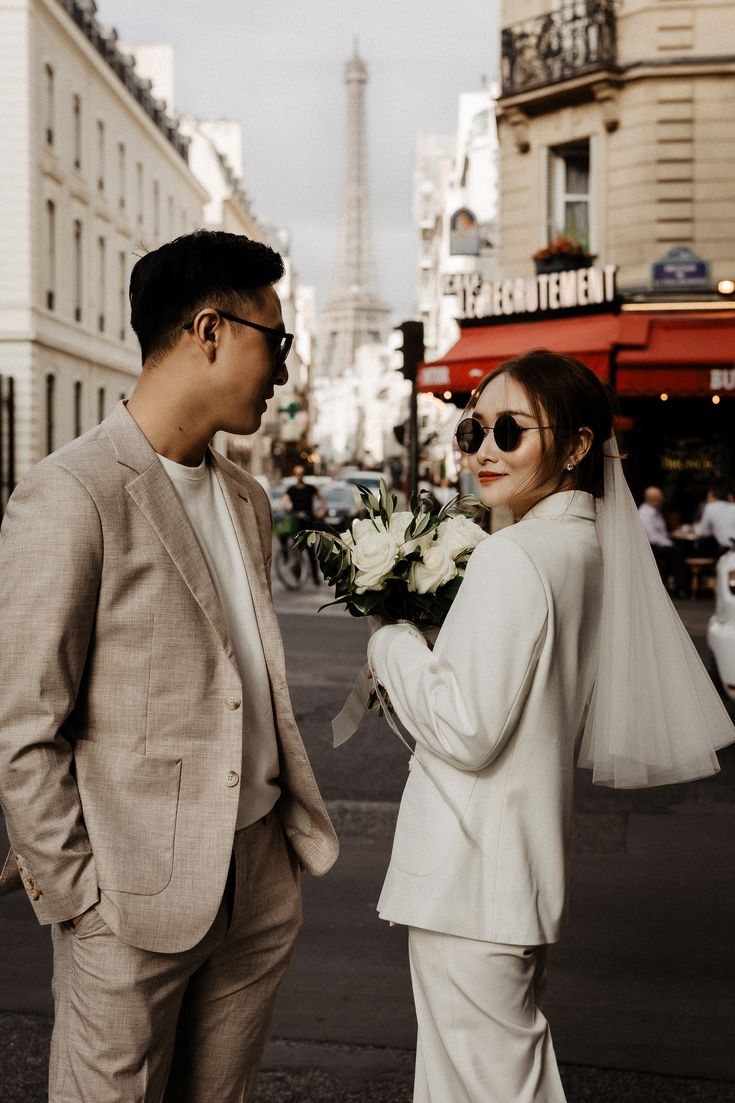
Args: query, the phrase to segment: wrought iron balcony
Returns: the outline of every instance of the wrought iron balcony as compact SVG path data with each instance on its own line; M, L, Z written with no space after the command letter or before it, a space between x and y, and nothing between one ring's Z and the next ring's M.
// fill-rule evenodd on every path
M553 12L504 28L501 33L502 61L502 96L508 96L534 88L554 84L616 63L616 0L563 0Z

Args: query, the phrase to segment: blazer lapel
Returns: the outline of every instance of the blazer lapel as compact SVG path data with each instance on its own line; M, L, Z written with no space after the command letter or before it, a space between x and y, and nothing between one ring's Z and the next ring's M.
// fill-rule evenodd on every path
M225 624L224 615L200 546L174 488L155 452L126 408L124 402L120 402L104 424L118 462L129 468L134 475L125 488L160 539L187 586L217 634L228 657L237 670L237 664Z
M224 615L202 551L172 484L162 464L157 461L125 487L159 537L190 591L220 639L226 653L236 667L236 661L225 623Z

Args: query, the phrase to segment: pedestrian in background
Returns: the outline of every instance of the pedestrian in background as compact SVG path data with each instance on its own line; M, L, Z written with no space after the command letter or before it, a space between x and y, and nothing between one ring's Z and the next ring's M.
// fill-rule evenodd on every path
M297 464L293 470L295 482L286 489L282 499L282 508L292 516L294 523L293 533L313 528L316 522L324 518L326 511L326 502L316 486L305 481L305 467ZM311 568L312 579L315 585L321 585L321 579L314 549L307 544L307 553ZM282 555L286 551L282 540Z
M12 847L0 888L23 884L40 923L53 925L55 1018L50 1066L49 1103L241 1103L252 1100L276 994L301 922L300 863L312 873L323 874L336 858L337 844L291 712L282 645L268 584L272 539L270 505L258 482L208 446L215 432L255 433L275 388L286 381L289 345L274 284L285 271L279 254L243 236L198 230L141 257L130 277L132 324L141 344L143 368L132 396L97 427L50 456L24 476L10 500L0 536L0 794Z
M724 487L712 487L708 492L701 518L695 526L695 531L698 537L711 537L715 545L713 550L718 557L735 545L735 502L732 495L728 495Z
M383 625L370 639L368 655L372 670L416 744L396 826L392 858L378 906L381 918L408 926L410 964L418 1024L414 1103L562 1103L564 1096L547 1021L541 1009L548 946L558 939L566 908L575 749L598 783L633 788L707 776L718 769L715 749L735 740L733 727L664 589L624 477L612 430L612 401L608 389L581 362L540 349L504 364L480 383L455 436L477 479L485 507L510 506L517 521L479 543L432 652L420 631L406 623Z
M670 536L662 510L664 499L661 489L651 485L644 492L644 499L639 508L639 513L643 527L662 575L667 586L672 582L675 595L681 598L688 596L687 578L683 550Z

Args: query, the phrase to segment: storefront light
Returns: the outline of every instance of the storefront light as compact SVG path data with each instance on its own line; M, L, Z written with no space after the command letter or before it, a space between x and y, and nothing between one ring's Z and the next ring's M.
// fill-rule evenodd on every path
M731 279L721 279L717 285L717 290L720 295L733 295L735 292L735 281Z
M448 401L452 398L452 392L448 390L443 393L443 395L444 399Z
M660 400L665 402L666 401L667 401L669 397L668 393L665 393L665 392L660 394Z
M712 403L716 405L720 403L720 397L719 395L715 395L713 396L712 397Z

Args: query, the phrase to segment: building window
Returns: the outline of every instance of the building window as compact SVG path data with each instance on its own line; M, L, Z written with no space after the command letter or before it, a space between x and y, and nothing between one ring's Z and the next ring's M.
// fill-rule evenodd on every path
M175 210L174 197L170 194L167 201L168 215L167 213L168 223L168 234L170 239L175 238Z
M82 129L81 106L81 100L79 94L74 94L72 101L73 123L73 161L75 169L80 169L82 162Z
M74 319L78 322L82 322L83 312L83 229L81 220L74 220Z
M54 144L54 120L55 110L54 71L52 67L47 63L44 68L45 84L45 102L44 106L45 118L45 140L47 145L52 147Z
M127 296L127 286L126 257L125 252L120 251L118 255L118 271L119 275L118 282L119 324L119 339L123 342L126 338L127 308L128 301Z
M47 310L55 310L56 261L56 209L53 201L47 200L46 206L47 224L46 283L45 297Z
M54 449L55 425L55 385L56 381L53 374L46 375L46 453L50 454Z
M587 250L591 249L590 155L590 141L586 139L549 149L548 180L547 239L551 241L560 236L569 237Z
M101 120L97 120L97 185L98 191L103 192L105 188L105 123Z
M144 195L143 172L143 164L139 160L136 164L136 202L137 224L138 228L141 229L144 221Z
M125 209L126 201L125 195L126 189L126 150L124 142L118 143L118 208L121 212Z
M105 417L105 387L99 386L97 394L97 417L98 423L102 422Z
M99 236L97 243L98 263L98 283L99 295L98 328L99 332L104 332L105 328L106 286L106 243L104 237Z
M79 437L82 433L82 385L81 381L75 381L74 386L74 436Z
M158 181L153 181L153 233L154 237L157 242L160 234L160 186Z

